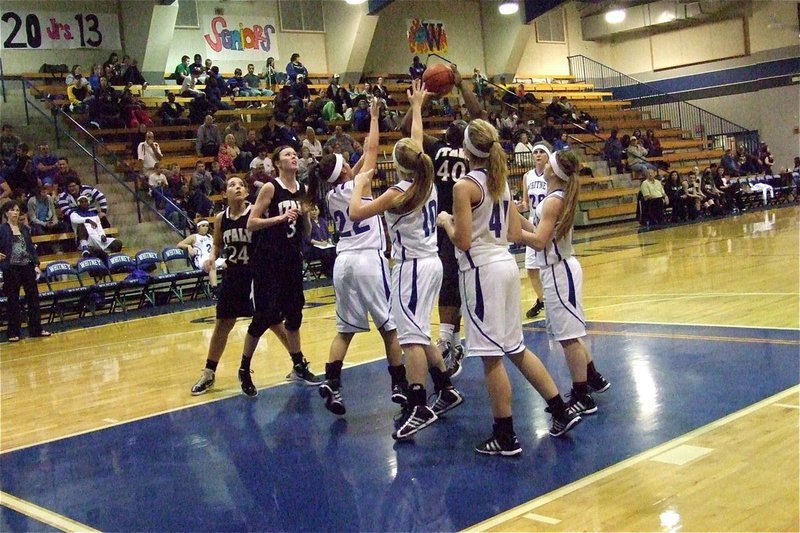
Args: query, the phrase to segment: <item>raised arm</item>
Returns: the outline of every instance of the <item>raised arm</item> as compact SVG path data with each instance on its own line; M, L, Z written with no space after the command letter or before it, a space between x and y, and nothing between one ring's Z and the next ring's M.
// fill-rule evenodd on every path
M412 86L407 92L411 107L412 121L410 132L411 139L417 142L422 148L424 141L424 132L421 109L426 96L429 94L421 80L417 79L412 81Z
M453 71L455 80L455 84L464 100L464 102L470 115L470 120L479 118L484 119L488 118L488 113L482 108L474 92L472 87L469 82L463 79L458 70L456 64L450 64L451 68Z
M370 105L370 129L365 141L363 154L352 170L353 174L358 174L362 169L367 170L374 169L376 166L380 141L379 120L379 104L376 99L373 99ZM371 187L369 187L366 193L367 196L371 196Z
M350 219L356 222L364 220L373 216L382 214L386 211L391 208L394 200L403 193L395 187L391 187L375 200L365 204L361 198L365 196L364 191L368 187L374 173L374 169L361 173L356 176L354 180L354 190L351 198L348 212Z

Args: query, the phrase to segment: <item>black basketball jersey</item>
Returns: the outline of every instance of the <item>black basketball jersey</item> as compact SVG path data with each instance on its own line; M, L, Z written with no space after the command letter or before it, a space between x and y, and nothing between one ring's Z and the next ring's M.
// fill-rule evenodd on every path
M462 148L454 148L443 141L437 140L430 149L428 153L433 162L434 172L434 180L438 195L438 206L439 212L445 211L452 214L453 206L453 187L456 181L469 172L469 165Z
M301 256L303 237L303 221L300 217L292 222L286 222L272 226L256 232L256 247L259 254L263 253L272 257L292 255L297 257ZM297 190L293 193L284 187L279 178L269 181L274 185L275 191L265 216L267 218L282 216L291 209L301 209L301 201L305 199L306 194L304 186L298 183Z
M252 241L252 235L251 231L247 230L247 224L252 206L246 202L244 211L235 219L230 218L230 209L229 207L224 210L221 221L221 229L224 248L223 254L226 259L226 264L228 271L249 270L251 254L250 245Z

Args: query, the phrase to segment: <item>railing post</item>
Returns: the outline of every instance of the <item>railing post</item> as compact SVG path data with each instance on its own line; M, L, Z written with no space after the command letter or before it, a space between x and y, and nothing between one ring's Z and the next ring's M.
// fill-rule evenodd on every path
M3 67L2 58L0 58L0 87L2 90L2 98L4 103L6 103L6 96L5 81Z
M26 124L30 126L30 121L28 105L26 81L24 77L21 80L22 85L23 95L24 106L26 118Z
M61 148L60 139L60 135L58 121L58 115L57 113L53 115L53 121L55 133L56 147L60 149Z
M96 184L99 184L99 177L97 159L96 147L95 143L94 143L90 141L92 149L92 156L94 169L95 181Z
M141 201L138 189L135 184L135 181L134 183L134 196L136 204L138 222L141 223L142 221L141 207L140 203Z

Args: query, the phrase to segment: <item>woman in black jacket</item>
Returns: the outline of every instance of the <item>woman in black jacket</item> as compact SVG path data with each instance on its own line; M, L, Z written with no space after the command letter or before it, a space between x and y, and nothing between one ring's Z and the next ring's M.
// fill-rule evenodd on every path
M51 333L42 329L41 324L37 279L39 272L39 260L28 227L20 224L21 206L17 201L10 201L2 207L4 223L0 225L0 268L3 274L3 290L7 299L8 321L7 337L9 342L16 342L20 341L21 315L19 300L20 287L24 287L28 313L28 329L31 337L49 337Z

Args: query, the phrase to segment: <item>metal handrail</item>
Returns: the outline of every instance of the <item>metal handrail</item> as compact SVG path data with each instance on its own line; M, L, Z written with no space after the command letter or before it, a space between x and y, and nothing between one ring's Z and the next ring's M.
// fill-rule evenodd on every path
M675 126L685 131L689 130L694 138L706 137L715 147L727 147L729 138L734 138L737 147L753 152L758 150L758 131L749 129L663 91L583 55L568 56L570 72L577 80L594 84L596 88L610 90L617 99L630 100L632 107L648 111L654 116L663 121L669 121ZM631 95L626 93L625 88L635 88Z
M64 135L83 152L92 159L94 165L95 183L99 183L99 169L103 170L132 195L136 205L138 222L142 222L141 204L143 204L160 218L176 233L185 237L188 229L194 227L194 222L189 219L188 215L168 198L164 197L165 201L172 205L182 216L185 221L183 229L179 229L154 206L147 202L143 202L136 187L131 188L126 180L118 176L115 172L108 168L104 162L97 157L97 147L105 145L94 136L58 105L52 107L50 117L44 110L40 109L38 100L29 100L27 88L29 81L23 78L22 82L27 122L30 123L28 112L29 106L42 115L47 121L52 121L55 131L56 143L60 148L60 133ZM59 128L59 116L63 118L76 129L89 138L91 150L87 149L83 144L67 132L66 128Z

